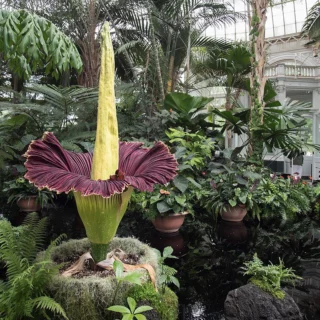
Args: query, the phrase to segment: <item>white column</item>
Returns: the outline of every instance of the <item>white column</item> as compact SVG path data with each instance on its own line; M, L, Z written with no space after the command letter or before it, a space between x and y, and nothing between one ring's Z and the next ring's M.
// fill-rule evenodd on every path
M277 95L276 99L282 104L286 98L286 87L284 81L280 80L277 85L276 88Z
M312 91L312 109L315 109L320 110L320 88L318 88Z

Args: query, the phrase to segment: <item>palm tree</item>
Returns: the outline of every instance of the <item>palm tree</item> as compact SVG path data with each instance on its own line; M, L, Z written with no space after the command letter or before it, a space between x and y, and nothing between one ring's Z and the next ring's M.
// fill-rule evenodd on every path
M302 29L302 35L304 35L308 36L311 41L306 44L306 45L313 44L314 46L314 56L318 56L318 51L320 44L319 39L320 41L320 4L318 1L309 11L303 26Z
M233 23L236 19L243 16L234 13L227 5L211 0L167 0L157 1L147 0L145 1L131 1L133 7L136 6L136 10L128 9L128 1L115 17L115 21L121 26L119 30L120 36L126 39L125 45L118 48L118 53L127 50L137 66L139 66L144 80L144 89L150 91L155 103L163 101L165 93L176 91L178 86L188 92L188 83L190 72L190 63L194 48L205 47L218 47L228 48L229 44L225 41L203 36L203 32L210 26L216 26ZM182 83L179 76L186 70L186 81Z
M246 85L250 71L250 66L251 62L250 59L251 55L247 47L242 44L235 44L228 49L223 51L215 49L215 48L199 52L195 57L193 63L192 70L197 79L201 81L201 83L206 83L206 86L219 86L225 88L226 92L225 99L226 99L225 108L228 111L232 110L237 101L242 90L247 89ZM226 147L231 148L232 144L231 130L226 129L227 136Z

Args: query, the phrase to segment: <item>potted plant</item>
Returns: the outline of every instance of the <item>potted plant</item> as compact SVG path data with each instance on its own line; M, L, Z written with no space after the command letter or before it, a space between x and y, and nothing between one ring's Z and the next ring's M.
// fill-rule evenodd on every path
M177 128L171 128L166 133L169 139L171 149L175 151L175 158L177 159L179 166L178 176L173 180L164 186L156 186L152 193L142 193L134 195L131 204L131 210L141 212L147 219L151 220L157 231L165 233L172 233L177 232L183 223L187 213L194 214L193 206L203 194L202 190L202 186L199 182L203 179L208 161L211 157L214 149L214 141L207 137L201 132L192 133L179 127Z
M7 203L16 203L22 212L31 212L38 211L42 208L47 205L48 202L52 202L54 198L54 194L50 191L45 189L39 190L32 184L22 177L16 179L5 183L6 187L2 190L8 194L8 198Z
M254 171L261 170L254 165L247 165L246 163L242 162L237 163L228 159L226 164L218 163L212 163L211 168L214 167L211 171L212 176L210 197L207 202L207 208L218 214L220 214L223 220L227 221L236 222L242 221L246 214L248 209L254 208L253 194L262 175Z
M131 209L142 212L144 216L152 222L154 226L159 232L168 233L172 233L177 232L184 222L185 215L189 213L193 214L193 210L190 199L191 195L188 191L188 180L185 186L185 183L179 184L182 180L178 175L174 181L164 186L156 186L152 193L141 193L133 195L133 205Z

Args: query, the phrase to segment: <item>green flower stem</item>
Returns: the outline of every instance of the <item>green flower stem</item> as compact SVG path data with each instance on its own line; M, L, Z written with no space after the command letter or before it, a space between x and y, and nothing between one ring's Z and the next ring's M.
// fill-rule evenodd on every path
M95 262L98 262L105 259L105 254L102 259L99 258L103 255L98 252L103 252L108 244L114 237L125 212L133 189L131 186L127 190L120 194L116 194L107 199L97 195L83 196L78 192L74 192L77 208L82 221L85 227L87 236L93 247L92 251Z
M96 263L106 259L107 252L108 248L108 244L103 244L91 243L91 254L93 258Z

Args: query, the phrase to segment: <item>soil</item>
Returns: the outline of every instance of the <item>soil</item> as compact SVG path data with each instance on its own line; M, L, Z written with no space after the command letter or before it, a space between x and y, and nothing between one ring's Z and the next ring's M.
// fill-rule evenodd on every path
M72 278L80 279L81 278L89 276L95 276L103 278L106 277L111 276L115 276L115 274L113 270L106 270L102 268L98 267L95 271L90 268L90 264L88 260L87 262L86 260L85 265L83 270L76 274L72 275ZM135 265L139 263L139 261L140 257L138 255L130 254L126 254L120 261L125 264ZM59 270L60 274L61 274L65 271L73 264L79 259L79 256L73 256L68 262L58 261L54 261L58 264L63 264L63 265Z

